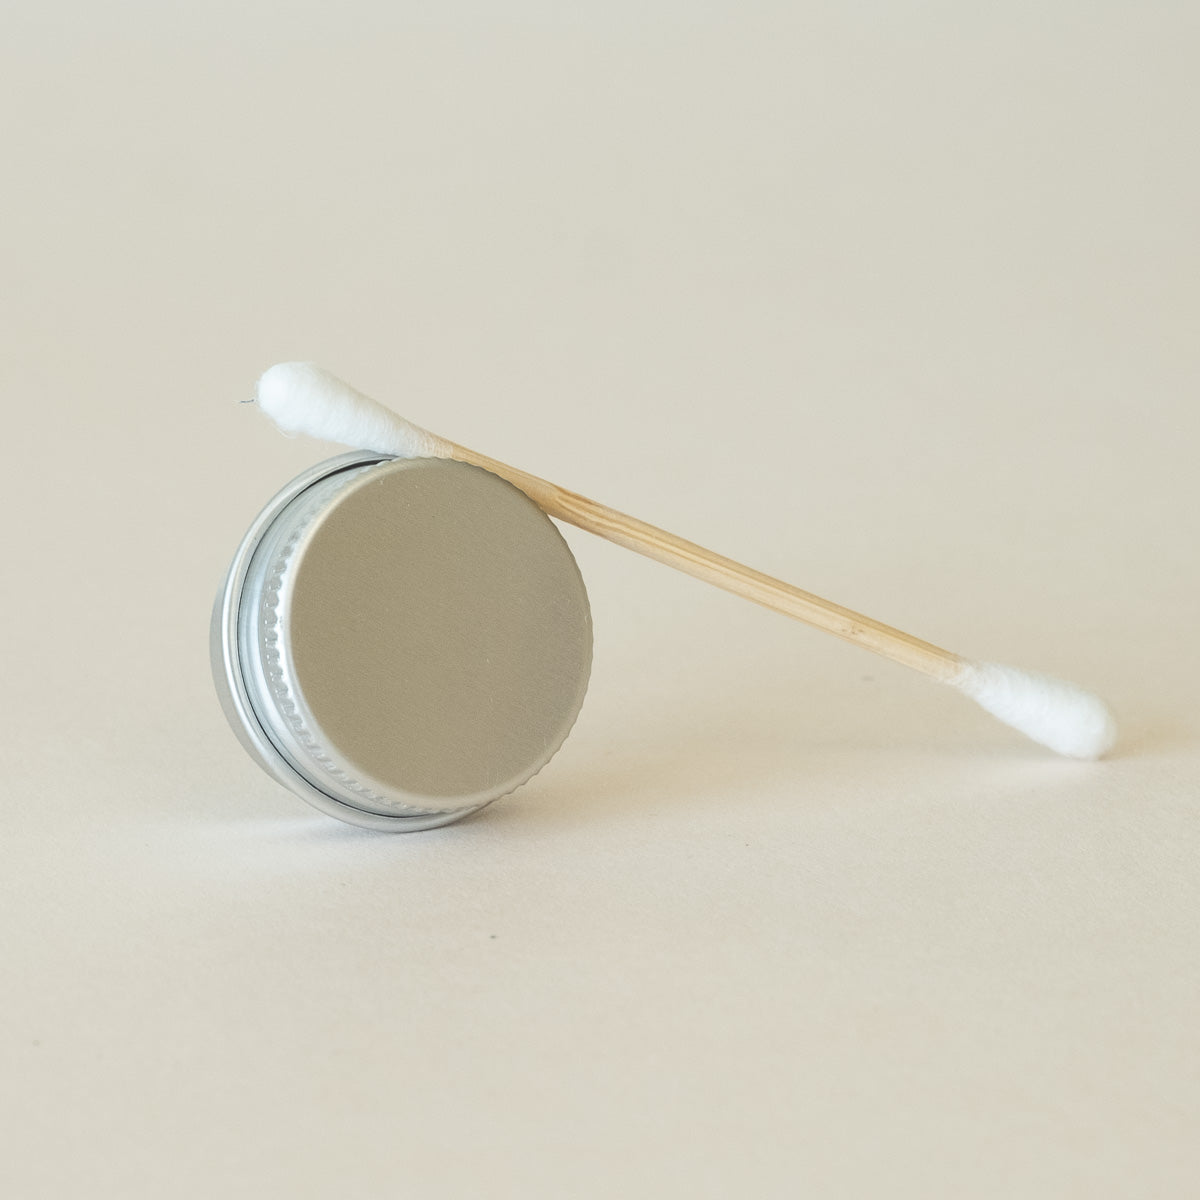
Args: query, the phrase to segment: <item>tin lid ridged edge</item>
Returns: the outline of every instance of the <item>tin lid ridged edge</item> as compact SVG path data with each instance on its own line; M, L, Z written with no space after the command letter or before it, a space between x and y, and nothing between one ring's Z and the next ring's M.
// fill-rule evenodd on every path
M215 602L210 637L211 663L216 690L228 722L244 748L267 773L316 808L339 819L362 827L392 831L418 831L451 823L483 807L478 805L448 811L388 812L370 811L336 794L331 782L316 782L291 761L268 732L269 717L256 711L243 669L241 627L245 614L244 594L252 560L269 531L285 510L308 490L340 474L391 460L390 456L355 451L317 465L290 482L265 506L241 542Z

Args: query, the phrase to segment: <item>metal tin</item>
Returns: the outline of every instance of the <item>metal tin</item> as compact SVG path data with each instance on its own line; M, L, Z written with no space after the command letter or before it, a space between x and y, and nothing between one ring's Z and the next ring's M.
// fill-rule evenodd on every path
M565 741L583 702L591 666L591 620L585 587L569 548L550 519L516 487L480 468L442 459L395 459L355 452L318 465L286 486L255 520L235 557L214 609L211 646L215 684L230 724L249 753L269 774L316 807L345 821L377 829L416 830L448 824L513 791L539 771Z

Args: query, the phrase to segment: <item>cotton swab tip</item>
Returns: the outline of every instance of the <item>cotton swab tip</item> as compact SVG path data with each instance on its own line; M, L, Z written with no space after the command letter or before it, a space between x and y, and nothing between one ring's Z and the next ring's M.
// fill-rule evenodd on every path
M996 663L966 662L961 673L949 682L998 719L1060 754L1079 759L1097 759L1113 748L1117 733L1116 721L1108 706L1098 697L1068 682Z
M407 458L446 456L441 440L405 420L315 364L304 362L289 362L275 365L266 371L259 380L256 392L257 403L282 431L289 434L302 434L348 446Z

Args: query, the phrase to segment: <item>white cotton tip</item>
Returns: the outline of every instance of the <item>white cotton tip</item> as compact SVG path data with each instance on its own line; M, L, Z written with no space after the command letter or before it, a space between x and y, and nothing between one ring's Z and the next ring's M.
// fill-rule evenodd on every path
M445 457L442 440L409 422L314 364L301 362L275 364L259 380L255 397L258 404L285 433L306 435L358 449L405 457Z
M1097 759L1111 749L1115 742L1117 730L1113 714L1100 698L1068 682L1000 664L967 662L961 674L949 681L998 719L1062 755L1082 759Z

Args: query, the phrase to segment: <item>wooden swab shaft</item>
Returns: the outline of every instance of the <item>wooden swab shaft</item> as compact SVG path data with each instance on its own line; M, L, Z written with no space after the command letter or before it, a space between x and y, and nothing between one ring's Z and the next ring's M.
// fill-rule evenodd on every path
M445 442L443 456L483 468L514 484L544 510L547 514L773 610L816 627L945 683L962 672L965 661L955 654L724 557L680 537L454 443Z

